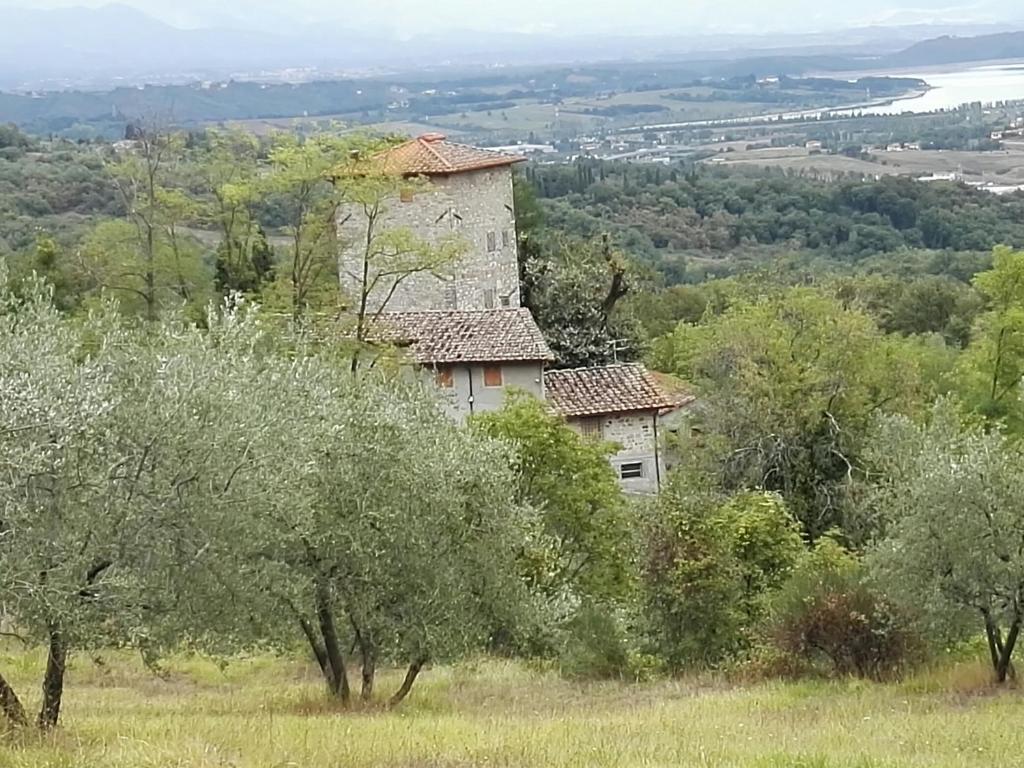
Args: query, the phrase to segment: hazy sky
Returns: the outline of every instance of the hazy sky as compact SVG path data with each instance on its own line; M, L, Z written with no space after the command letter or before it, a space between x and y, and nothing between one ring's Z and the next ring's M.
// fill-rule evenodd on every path
M179 26L244 26L270 30L316 23L379 29L406 35L455 27L495 31L506 29L530 32L622 32L679 34L717 32L819 31L853 25L931 22L944 23L956 22L975 23L1024 21L1024 9L1016 8L1017 0L852 0L552 0L316 0L122 0L122 4L132 6ZM77 5L97 6L106 4L107 0L0 0L0 5L40 8Z

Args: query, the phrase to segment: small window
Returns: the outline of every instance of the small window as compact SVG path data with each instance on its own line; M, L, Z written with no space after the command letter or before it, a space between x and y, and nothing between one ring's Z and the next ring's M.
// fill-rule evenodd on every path
M580 434L584 437L599 440L603 437L602 428L602 420L599 418L589 418L578 421L578 427Z
M497 234L493 231L487 233L487 252L493 252L497 250Z
M500 303L502 307L507 308L511 306L511 295L504 295L500 297Z
M454 387L453 372L451 368L440 368L436 370L435 376L435 380L438 387L446 389L450 389Z
M400 191L400 199L402 203L410 203L414 201L414 189L411 187L403 187Z
M454 280L450 280L445 286L444 293L445 308L452 310L458 309L458 295L457 286Z
M484 303L485 309L491 310L495 308L495 303L496 293L494 289L485 289L484 294Z
M504 230L502 233L502 247L506 248L510 247L511 241L511 235L509 230Z
M488 388L498 388L503 386L503 378L501 366L485 366L483 374L484 386Z
M645 468L643 462L633 462L620 465L620 476L622 480L639 479L643 479L645 476Z

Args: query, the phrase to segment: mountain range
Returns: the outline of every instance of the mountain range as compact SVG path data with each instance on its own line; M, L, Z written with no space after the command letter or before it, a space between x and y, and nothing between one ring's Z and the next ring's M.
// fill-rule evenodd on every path
M112 86L235 78L256 79L292 79L331 78L344 74L402 70L447 65L470 67L627 60L731 60L761 57L821 56L884 59L887 66L908 66L963 61L1024 56L1024 33L1007 33L1005 27L986 24L879 26L845 30L837 44L835 32L780 35L560 35L507 31L498 36L458 29L420 34L407 39L329 23L293 27L279 32L223 26L186 29L172 26L128 5L110 5L91 9L76 7L45 10L20 8L0 9L0 90L106 89Z

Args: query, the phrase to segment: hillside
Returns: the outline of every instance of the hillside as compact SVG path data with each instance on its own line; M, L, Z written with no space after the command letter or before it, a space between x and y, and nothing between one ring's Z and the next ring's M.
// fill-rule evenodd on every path
M1004 59L1024 58L1024 31L969 37L945 36L917 43L898 53L885 57L884 62L890 66L921 66Z

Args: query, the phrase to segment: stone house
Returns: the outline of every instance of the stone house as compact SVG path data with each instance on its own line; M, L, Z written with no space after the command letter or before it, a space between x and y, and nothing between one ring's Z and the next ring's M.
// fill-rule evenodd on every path
M546 372L545 378L546 395L553 409L564 417L572 428L583 435L617 444L620 450L610 459L624 490L629 493L648 494L659 492L667 470L662 431L668 417L693 402L693 398L670 392L644 366L637 364L619 364L610 366Z
M451 416L460 422L475 413L497 410L502 407L508 387L523 390L543 400L546 396L544 370L554 357L528 309L521 308L478 311L429 311L389 314L378 320L387 339L403 349L421 371L432 378L441 391Z
M388 230L407 229L418 238L436 246L454 240L462 246L462 256L439 271L415 274L402 281L386 304L385 312L403 312L429 310L485 310L520 307L518 258L513 197L512 166L525 158L447 141L442 133L429 133L392 148L374 160L386 174L409 179L409 186L400 188L393 199L386 201L378 228ZM343 285L358 291L362 275L362 244L366 237L365 217L359 205L343 205L338 211L338 236L341 247L339 271Z
M472 414L500 409L510 386L547 401L578 432L621 446L611 461L626 492L657 493L672 459L663 448L662 432L680 428L677 413L692 399L662 383L642 366L632 364L564 371L544 370L555 359L530 311L521 305L511 166L522 158L450 142L441 134L427 134L390 149L376 160L390 174L416 180L407 190L399 186L393 200L388 200L380 226L384 229L406 228L425 241L438 244L457 236L464 245L462 257L444 273L416 273L401 282L374 323L373 337L400 347L419 372L433 380L443 394L449 414L460 423ZM363 267L357 228L352 222L359 212L341 209L337 226L342 247L338 268L343 285Z

